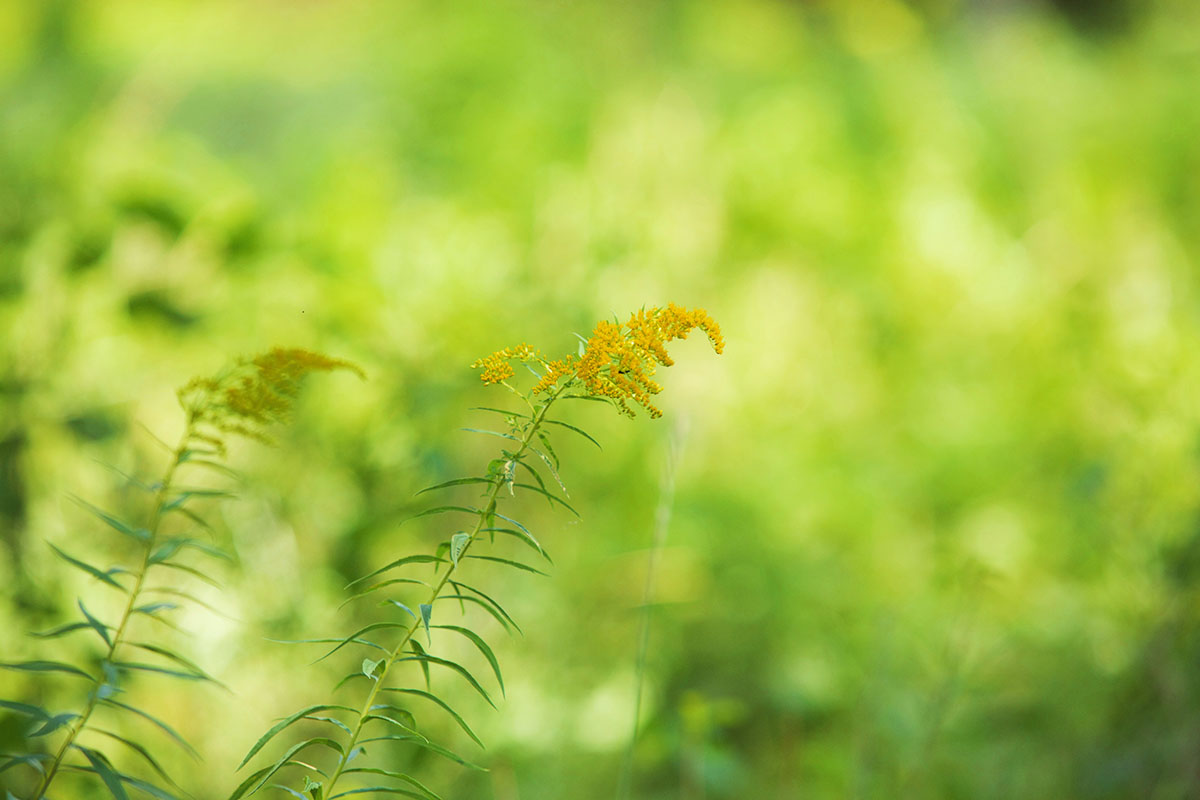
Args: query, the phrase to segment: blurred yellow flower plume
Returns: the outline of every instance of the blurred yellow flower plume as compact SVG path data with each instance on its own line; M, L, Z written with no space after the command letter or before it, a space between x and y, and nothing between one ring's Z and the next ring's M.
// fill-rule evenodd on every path
M213 378L195 378L178 390L178 397L196 433L193 438L208 443L222 456L225 452L225 434L235 434L265 442L271 442L265 431L271 424L287 420L303 379L310 373L346 369L365 377L361 369L350 362L301 349L289 348L276 348L252 359L241 359L231 368Z

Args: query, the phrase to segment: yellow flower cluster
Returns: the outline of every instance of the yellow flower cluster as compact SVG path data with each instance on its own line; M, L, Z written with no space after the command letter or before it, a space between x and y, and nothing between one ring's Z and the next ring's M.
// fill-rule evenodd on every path
M481 379L486 383L493 384L502 382L515 374L509 359L517 359L525 362L539 358L535 350L527 344L522 344L515 347L508 347L477 360L471 364L471 368L482 369Z
M213 378L195 378L178 391L179 400L189 417L196 439L209 443L222 455L226 449L223 434L235 434L270 442L264 430L273 423L286 421L305 375L315 372L348 369L363 377L363 371L352 363L302 349L276 348L255 358L239 360L233 368Z
M548 391L564 380L578 380L590 396L611 398L623 413L633 417L634 413L628 404L630 400L645 408L653 418L663 413L650 402L650 397L663 389L651 379L657 366L670 366L674 363L666 351L665 344L675 339L684 339L693 329L703 331L717 353L723 352L724 342L718 324L702 309L689 310L671 303L665 308L650 308L634 313L624 325L604 320L597 324L580 357L570 356L549 362L526 345L499 351L475 362L472 367L484 369L481 379L486 383L499 383L514 374L509 359L538 360L546 371L532 389L533 394Z
M689 310L670 303L667 308L644 309L633 314L625 326L603 320L596 327L575 370L575 376L581 380L590 395L612 398L624 414L634 416L626 401L632 400L645 408L653 418L663 413L650 402L650 397L662 391L662 387L652 380L657 365L670 366L674 363L667 353L664 343L677 339L684 339L693 329L700 329L706 334L715 351L720 354L725 346L718 324L702 309Z

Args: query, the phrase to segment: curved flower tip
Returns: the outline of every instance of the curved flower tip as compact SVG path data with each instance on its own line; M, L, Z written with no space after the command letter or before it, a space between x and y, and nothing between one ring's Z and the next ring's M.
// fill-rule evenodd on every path
M265 442L271 441L264 430L273 423L287 421L303 380L310 373L346 369L365 379L364 371L353 363L303 349L277 347L256 357L237 361L232 368L212 378L195 378L178 390L177 395L187 414L196 439L210 445L221 455L225 450L225 434L235 434Z
M661 415L661 411L650 402L650 397L662 391L662 387L650 379L658 366L670 366L674 363L664 345L673 340L686 338L691 331L699 329L705 334L718 355L725 348L719 325L704 309L687 309L672 303L665 308L654 307L635 312L624 325L607 321L598 322L580 357L569 355L557 360L547 360L527 345L500 350L473 363L471 367L482 369L481 379L486 383L500 383L515 374L510 360L537 361L543 368L542 378L531 389L531 394L546 392L564 382L577 381L586 395L610 399L622 413L633 416L634 412L627 403L631 400L645 408L653 418Z

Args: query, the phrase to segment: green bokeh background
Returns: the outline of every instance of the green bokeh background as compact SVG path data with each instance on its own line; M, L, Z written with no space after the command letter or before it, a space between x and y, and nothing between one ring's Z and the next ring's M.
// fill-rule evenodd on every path
M208 512L240 563L221 569L224 591L198 589L232 619L189 610L175 639L233 692L144 680L131 694L191 738L206 760L178 758L135 721L128 725L200 800L227 796L239 758L274 718L325 698L348 662L307 665L318 653L266 640L343 634L371 608L336 611L348 579L445 537L443 526L400 522L425 506L417 488L482 468L494 447L457 429L484 421L469 407L504 402L467 367L478 356L521 341L564 353L599 319L669 302L706 308L723 326L728 348L717 358L697 336L675 345L659 420L628 420L590 404L572 415L605 445L562 439L563 474L582 521L529 502L523 515L555 558L552 578L480 574L526 630L513 640L479 618L506 668L508 692L497 713L448 678L438 682L489 744L485 752L431 716L430 729L492 771L474 774L428 758L408 765L448 799L613 798L632 723L639 610L657 519L669 519L657 576L632 798L1179 798L1200 796L1200 13L1194 3L846 2L500 2L3 0L0 14L0 649L5 660L61 655L62 646L24 636L70 617L78 594L98 613L115 613L119 597L57 562L44 540L106 562L122 547L69 497L136 512L136 495L100 463L150 477L164 466L152 434L173 441L181 427L174 387L279 343L355 360L370 377L318 376L276 448L239 444L230 459L247 477L239 497ZM2 675L0 695L77 707L78 687ZM0 751L23 748L24 721L0 716ZM99 797L102 790L64 782L65 797Z

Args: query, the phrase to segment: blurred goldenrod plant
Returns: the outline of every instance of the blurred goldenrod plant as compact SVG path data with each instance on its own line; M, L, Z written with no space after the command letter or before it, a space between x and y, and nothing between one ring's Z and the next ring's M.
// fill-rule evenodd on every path
M454 531L432 553L405 554L349 585L357 590L347 601L373 598L392 615L338 638L305 640L334 645L322 659L351 646L366 648L368 656L338 683L335 692L365 683L361 703L330 702L307 706L275 723L250 749L239 768L250 762L274 737L299 722L318 723L326 734L302 738L248 777L234 791L229 800L235 800L274 787L302 800L330 800L356 794L383 794L438 800L438 795L412 775L397 770L393 761L380 756L391 746L422 748L470 768L483 769L419 732L411 701L433 704L428 708L449 715L470 739L483 746L464 718L431 686L432 670L453 671L490 704L495 705L483 683L463 664L434 653L434 645L447 634L465 639L485 659L501 692L505 689L497 657L483 636L466 626L466 605L480 608L507 630L517 627L515 621L491 595L464 580L476 580L468 567L484 562L543 575L537 568L515 560L476 552L483 538L493 543L497 534L517 540L548 561L546 551L528 527L501 509L503 503L530 492L574 513L567 501L550 432L561 428L600 445L583 429L549 415L558 402L571 399L609 402L623 414L634 416L630 400L656 417L662 414L649 400L663 388L651 379L657 367L672 365L664 345L699 328L719 354L724 345L718 325L703 309L689 310L673 305L636 312L626 323L601 321L575 354L552 360L526 344L503 349L473 363L485 383L502 386L519 399L520 409L480 408L505 420L506 430L466 430L503 440L499 456L491 460L482 474L454 479L423 489L422 493L477 486L482 494L470 505L438 505L416 516L450 515L468 519L468 526ZM404 663L417 664L423 673L424 689L403 685L392 670ZM508 381L516 375L514 362L528 366L538 380L524 392ZM413 568L432 564L435 571L431 581L413 577ZM284 770L301 770L293 789L280 782ZM380 632L396 632L391 646L376 641ZM461 616L443 621L456 603ZM326 761L313 758L323 750L330 754Z
M184 431L161 478L155 483L132 482L151 495L149 517L136 523L80 500L82 506L113 530L134 541L140 562L101 568L50 544L54 552L69 564L127 597L122 613L110 624L88 610L81 598L77 602L81 619L34 635L51 641L79 632L95 634L100 646L86 665L50 659L0 663L1 668L36 675L39 681L58 675L81 679L89 686L78 710L50 711L32 702L0 700L0 707L32 719L28 740L32 744L47 742L46 748L6 757L0 771L23 768L33 789L25 797L42 800L62 772L86 773L99 780L114 798L125 800L130 786L156 798L171 800L180 791L148 747L106 727L114 717L133 716L149 722L174 743L195 754L190 745L168 723L120 699L128 680L134 673L152 673L189 681L217 682L191 660L156 641L145 620L172 625L168 616L185 602L204 603L180 587L172 573L182 573L215 585L213 579L187 556L192 553L229 560L231 556L213 543L209 524L193 506L203 498L230 496L231 492L181 482L190 472L195 481L203 470L227 477L235 474L225 463L227 438L234 435L266 441L269 426L287 419L304 377L313 372L347 369L362 374L355 365L305 350L277 348L255 358L241 360L216 377L194 379L177 392L186 419ZM156 776L145 780L122 771L105 748L114 742L143 760ZM156 784L160 779L170 785L170 790Z

